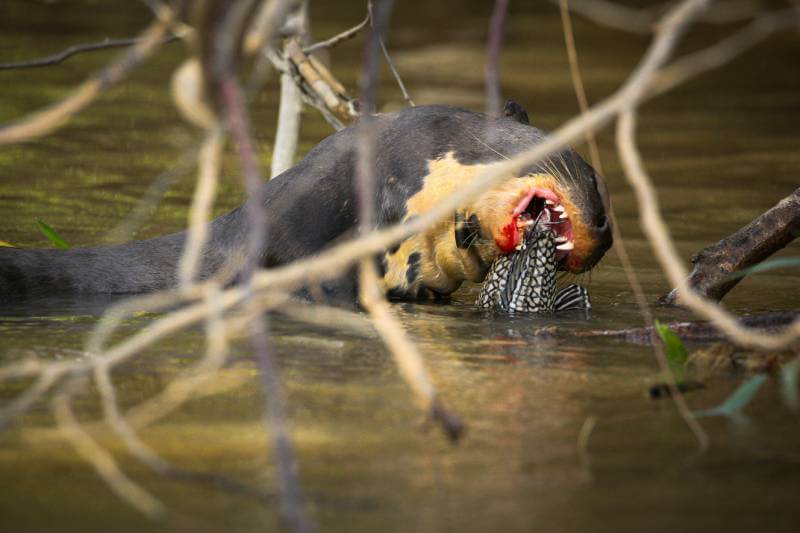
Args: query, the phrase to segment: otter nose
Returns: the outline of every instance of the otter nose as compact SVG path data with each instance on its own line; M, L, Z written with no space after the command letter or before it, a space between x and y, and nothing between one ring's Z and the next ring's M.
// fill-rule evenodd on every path
M602 233L609 230L609 218L604 214L600 214L602 215L598 215L595 221L595 226L597 231Z

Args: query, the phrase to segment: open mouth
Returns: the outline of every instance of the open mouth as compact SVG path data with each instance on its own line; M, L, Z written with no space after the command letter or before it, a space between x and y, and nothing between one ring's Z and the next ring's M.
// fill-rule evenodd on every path
M555 192L549 189L541 188L531 188L522 196L511 213L511 220L502 228L503 242L496 242L504 254L520 249L525 238L526 233L536 226L549 228L555 234L556 250L555 260L560 264L564 262L574 248L574 236L571 222L566 209Z

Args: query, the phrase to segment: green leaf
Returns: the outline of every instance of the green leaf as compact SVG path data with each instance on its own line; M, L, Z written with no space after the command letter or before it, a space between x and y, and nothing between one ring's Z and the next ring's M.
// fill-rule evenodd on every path
M656 319L654 323L655 328L664 344L667 358L670 366L677 368L683 368L688 360L688 353L681 339L666 325L662 324Z
M69 249L70 245L50 226L41 219L37 217L36 223L39 228L44 235L50 240L52 244L61 249Z
M766 374L759 374L746 381L735 390L723 403L716 407L709 409L698 411L694 413L696 417L724 416L734 418L740 415L741 410L749 403L757 392L767 379Z

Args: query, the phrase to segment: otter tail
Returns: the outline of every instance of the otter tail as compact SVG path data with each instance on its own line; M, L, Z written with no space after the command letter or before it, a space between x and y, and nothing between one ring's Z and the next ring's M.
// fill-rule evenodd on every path
M162 238L111 246L65 250L0 248L0 301L69 293L128 293L152 291L174 286L176 278L176 267L184 239L183 235L177 234Z

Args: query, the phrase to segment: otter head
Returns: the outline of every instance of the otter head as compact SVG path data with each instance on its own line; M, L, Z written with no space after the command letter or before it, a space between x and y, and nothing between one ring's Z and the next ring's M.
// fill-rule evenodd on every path
M560 269L576 273L588 271L599 261L612 244L608 191L604 179L572 150L567 150L533 167L524 170L519 177L513 177L481 196L472 208L476 222L480 223L483 243L474 243L480 247L482 260L490 262L500 254L508 254L521 246L526 232L538 221L550 227L556 235L556 258Z

